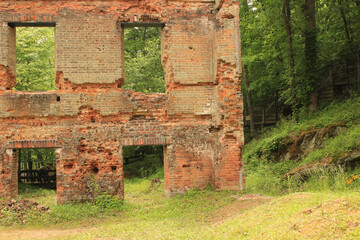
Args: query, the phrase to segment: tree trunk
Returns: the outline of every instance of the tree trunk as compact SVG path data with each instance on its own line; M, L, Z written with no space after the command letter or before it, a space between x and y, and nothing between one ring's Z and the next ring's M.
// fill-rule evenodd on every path
M357 54L357 80L358 88L358 92L360 92L360 52L358 49L356 56Z
M295 65L293 47L292 32L290 20L291 20L290 1L291 0L283 0L283 7L282 11L285 27L287 34L289 49L288 56L289 60L289 64L291 81L291 101L293 116L295 116L295 120L296 120L297 108L296 89L295 76L295 69L294 71Z
M339 10L343 21L344 27L345 32L347 41L348 41L349 47L351 52L354 52L353 43L351 34L349 25L347 20L346 17L344 9L343 2L342 0L339 0Z
M305 30L304 32L305 38L305 71L307 83L311 89L310 96L310 111L316 111L318 107L317 89L316 88L318 84L316 75L317 67L317 44L315 10L315 0L305 0L304 3Z
M31 179L30 181L33 185L34 182L33 175L33 166L31 157L31 153L29 150L27 153L27 159L29 166L30 175Z
M21 173L20 175L21 169L21 149L18 149L17 152L18 166L18 179L20 179Z
M243 78L245 85L245 90L247 98L247 104L249 112L250 118L250 134L253 135L255 134L255 129L254 114L253 107L250 90L249 89L249 85L248 74L247 65L244 65L243 74Z

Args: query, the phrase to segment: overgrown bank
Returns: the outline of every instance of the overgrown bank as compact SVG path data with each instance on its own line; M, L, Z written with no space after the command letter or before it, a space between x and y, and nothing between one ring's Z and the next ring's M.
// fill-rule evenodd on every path
M275 195L296 191L323 190L332 190L359 189L360 182L357 178L360 172L360 97L355 97L344 102L335 102L324 109L311 115L302 114L298 123L291 120L283 121L257 138L245 145L244 154L244 160L247 177L247 191Z

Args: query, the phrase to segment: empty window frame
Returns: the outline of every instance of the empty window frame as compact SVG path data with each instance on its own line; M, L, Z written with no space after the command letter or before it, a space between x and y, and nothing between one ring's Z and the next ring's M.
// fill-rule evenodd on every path
M138 92L151 93L165 93L165 85L164 72L161 59L161 36L163 24L153 23L155 24L137 23L123 23L122 26L124 30L124 50L125 72L125 85L122 87L126 89L131 89Z
M41 91L56 90L55 81L55 23L9 23L9 26L15 28L16 36L16 82L15 89L21 91Z

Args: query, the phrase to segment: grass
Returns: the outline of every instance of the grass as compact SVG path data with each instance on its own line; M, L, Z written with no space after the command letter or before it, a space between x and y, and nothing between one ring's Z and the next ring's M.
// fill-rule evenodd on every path
M359 125L360 113L360 97L355 97L344 102L333 102L322 110L311 114L302 113L298 122L296 123L292 120L282 120L274 127L267 129L255 139L245 145L244 159L250 158L260 152L268 150L271 150L279 145L284 138L289 136L292 134L300 134L300 132L312 129L318 129L323 128L341 123L349 127L353 125Z
M318 163L325 160L329 162L334 162L354 152L360 152L360 97L355 97L344 102L336 102L331 104L322 110L311 115L303 114L298 123L295 123L291 120L284 120L276 126L266 131L255 139L245 145L243 158L246 170L247 188L249 193L259 193L272 195L276 196L296 191L315 191L320 188L331 188L336 191L342 191L349 188L342 180L340 184L335 183L318 186L323 179L345 179L360 170L355 168L350 171L344 171L348 169L340 169L329 171L319 169L305 184L293 180L283 179L284 174L296 168L310 164ZM342 125L342 130L334 136L324 138L321 145L297 159L290 161L278 161L276 153L277 153L285 150L290 152L289 147L286 143L289 139L295 139L310 131L317 131L317 129L326 129L337 125Z
M282 197L268 198L258 197L253 199L241 198L241 194L227 191L221 192L216 192L211 189L189 191L187 194L170 199L165 199L163 185L153 187L149 179L135 179L126 182L126 197L123 207L120 211L114 211L102 212L97 209L87 209L89 205L66 205L52 206L52 210L59 212L55 215L43 215L48 223L43 225L29 221L24 225L16 225L0 228L0 239L73 239L77 240L90 239L334 239L358 239L360 235L360 193L352 191L339 192L329 191L319 191L312 193L293 193ZM54 196L54 194L47 193L47 197ZM33 193L32 198L40 199ZM54 216L59 216L58 220L54 221ZM92 210L93 216L89 214Z
M214 229L210 238L215 239L358 239L360 236L360 230L359 226L360 218L360 193L354 193L344 194L338 193L295 193L277 199L265 204L261 205L255 209L243 213L233 219ZM219 232L223 233L220 237Z

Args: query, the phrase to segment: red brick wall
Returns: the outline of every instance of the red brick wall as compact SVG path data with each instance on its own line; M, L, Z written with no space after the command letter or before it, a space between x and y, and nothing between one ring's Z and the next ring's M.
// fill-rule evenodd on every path
M218 150L220 147L216 141L218 137L217 132L212 132L210 125L197 126L199 125L190 125L186 126L180 126L173 130L172 134L173 140L173 144L168 146L166 151L165 168L165 173L168 179L165 184L165 189L167 196L171 196L177 193L182 193L187 190L195 188L203 188L214 183L214 168L218 154Z
M122 147L129 145L165 145L164 163L166 195L170 196L194 188L202 188L212 184L218 189L240 190L244 185L241 153L243 142L242 109L242 97L240 89L240 41L238 11L238 1L227 0L223 1L200 0L182 1L177 0L112 1L14 1L0 2L0 133L0 196L17 195L16 175L11 171L14 161L13 149L35 147L43 143L57 145L57 196L59 202L70 201L87 193L93 175L101 190L124 197ZM39 93L11 91L15 81L15 29L7 25L29 22L55 23L56 67L56 80L59 90ZM166 94L146 94L120 89L124 82L123 35L122 22L145 23L165 23L162 33L162 55L166 84Z

